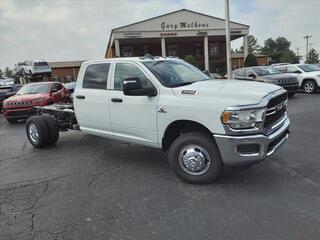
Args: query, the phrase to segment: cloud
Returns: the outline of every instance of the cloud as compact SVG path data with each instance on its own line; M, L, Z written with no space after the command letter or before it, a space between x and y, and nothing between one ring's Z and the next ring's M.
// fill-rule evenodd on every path
M0 68L7 66L11 67L17 62L29 59L44 59L48 61L65 60L75 60L103 58L111 29L180 9L184 8L223 18L224 14L224 0L194 1L190 0L164 1L130 0L126 1L80 0L58 0L54 1L44 0L17 1L9 0L0 0ZM302 35L311 34L314 47L319 50L320 46L320 22L318 18L320 10L320 5L318 1L306 0L302 1L288 0L257 0L253 1L243 0L230 0L230 12L231 20L251 25L250 32L258 38L260 44L269 37L285 36L292 42L292 47L300 47L300 52L304 52L305 43ZM242 39L233 43L233 47L241 47Z

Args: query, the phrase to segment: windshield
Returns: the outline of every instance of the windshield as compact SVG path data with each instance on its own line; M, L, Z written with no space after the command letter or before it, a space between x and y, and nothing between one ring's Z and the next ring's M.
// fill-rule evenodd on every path
M275 68L273 67L252 67L253 71L259 76L273 75L277 74L281 74L281 72Z
M144 62L144 63L150 70L159 80L164 86L169 87L177 87L194 83L200 81L205 80L209 80L209 77L193 66L183 61L179 61L169 60L161 61L154 61Z
M303 71L307 72L320 71L320 68L314 65L306 64L302 64L304 65L299 65L297 66L303 70Z
M17 93L17 95L28 94L44 93L48 93L49 91L49 84L30 84L22 87Z

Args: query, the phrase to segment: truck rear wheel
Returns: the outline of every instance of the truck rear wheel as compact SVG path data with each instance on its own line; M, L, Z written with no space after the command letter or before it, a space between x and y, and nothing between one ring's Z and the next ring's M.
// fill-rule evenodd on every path
M55 120L51 115L47 114L42 114L41 116L43 117L47 125L49 130L50 138L49 145L51 145L57 142L59 137L59 129Z
M183 180L190 183L209 183L217 179L222 171L223 167L221 158L220 153L216 144L212 138L206 134L199 132L190 132L180 136L175 140L170 148L169 153L169 162L171 167L178 176Z
M40 116L32 116L27 120L26 125L26 130L27 136L30 142L34 147L38 148L42 148L50 144L50 136L49 129L46 123L45 119Z

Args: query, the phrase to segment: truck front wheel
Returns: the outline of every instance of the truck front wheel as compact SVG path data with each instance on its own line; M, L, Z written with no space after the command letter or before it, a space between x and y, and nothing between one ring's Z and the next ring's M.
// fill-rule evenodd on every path
M217 179L222 171L223 167L221 158L220 153L216 144L212 138L205 133L197 132L190 132L180 136L175 140L170 148L169 153L169 162L171 167L178 176L183 180L187 182L194 183L209 183Z

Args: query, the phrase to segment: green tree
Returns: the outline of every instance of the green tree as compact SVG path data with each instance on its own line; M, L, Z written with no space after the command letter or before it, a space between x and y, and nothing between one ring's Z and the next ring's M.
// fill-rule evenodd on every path
M3 78L3 73L1 69L0 70L0 79Z
M314 64L315 63L319 63L319 54L313 47L309 52L309 54L308 59L306 63Z
M8 68L10 67L6 67L4 71L4 73L5 77L10 78L14 77L13 76L13 73L11 69Z
M259 65L257 64L257 60L254 54L250 53L251 54L248 54L245 60L244 65L246 67L255 66Z
M198 68L198 64L195 58L191 55L187 55L184 57L184 61L185 61L194 66Z
M253 35L249 35L247 36L248 46L248 53L255 53L259 51L260 47L261 46L257 44L257 37L256 39ZM240 52L244 52L244 46L241 46L240 48Z
M281 37L279 37L274 40L271 38L265 40L264 45L261 49L261 53L270 56L272 60L272 63L286 62L293 63L299 63L299 58L291 49L290 51L291 42L286 39L287 38Z

